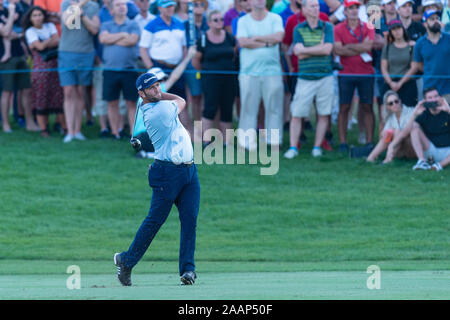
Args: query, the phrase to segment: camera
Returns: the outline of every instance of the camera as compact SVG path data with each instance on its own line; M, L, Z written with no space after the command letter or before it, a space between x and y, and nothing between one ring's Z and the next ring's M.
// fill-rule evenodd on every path
M333 61L332 62L332 70L342 71L344 68L339 62Z
M436 101L430 101L432 102L427 101L423 103L423 106L428 109L432 109L437 107L440 104Z

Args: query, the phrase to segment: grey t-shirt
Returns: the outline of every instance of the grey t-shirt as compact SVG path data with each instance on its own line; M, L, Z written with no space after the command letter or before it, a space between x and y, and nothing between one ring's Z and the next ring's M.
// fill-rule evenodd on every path
M410 66L413 56L413 51L412 47L408 45L404 48L398 48L392 43L384 46L382 52L381 58L387 60L388 64L388 72L391 76L395 75L399 75L403 76L409 70Z
M103 60L105 68L113 68L136 69L136 61L138 57L138 45L127 47L113 44L115 45L104 45L103 50ZM114 20L105 22L101 24L100 31L100 35L104 30L111 34L116 33L125 32L129 34L136 34L140 37L140 29L139 25L136 21L132 20L126 19L124 23L120 25L116 24Z
M59 51L73 52L80 53L89 53L94 51L94 35L91 34L85 26L81 19L75 19L75 22L79 21L79 24L74 23L74 28L69 29L64 23L65 22L61 21L62 32L59 45ZM89 1L87 4L82 7L83 13L90 19L99 14L99 5L93 1ZM61 13L67 10L71 4L69 0L63 0L61 7Z

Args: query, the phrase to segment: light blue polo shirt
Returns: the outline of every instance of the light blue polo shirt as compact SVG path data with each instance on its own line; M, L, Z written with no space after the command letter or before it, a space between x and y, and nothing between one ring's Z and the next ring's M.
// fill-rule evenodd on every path
M414 61L421 63L423 63L424 69L424 88L433 87L437 89L440 95L450 94L450 68L449 60L450 54L450 34L443 32L437 44L434 44L428 39L426 34L417 41L414 50ZM447 76L447 78L433 78L427 76Z
M188 132L181 123L178 117L178 108L176 102L165 100L157 102L140 105L139 108L143 114L144 123L155 150L155 159L166 161L170 161L176 164L185 163L193 161L193 149L191 139Z
M143 114L140 108L140 107L143 102L143 100L140 96L136 104L136 110L135 121L133 131L133 137L135 137L140 134L147 131L146 127L145 126L143 118ZM160 82L160 88L162 92L167 92L164 82Z

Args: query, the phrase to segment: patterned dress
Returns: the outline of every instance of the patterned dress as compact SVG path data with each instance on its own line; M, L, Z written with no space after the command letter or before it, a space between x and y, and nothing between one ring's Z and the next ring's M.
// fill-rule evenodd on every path
M40 54L37 50L32 50L33 62L33 71L31 76L32 84L32 99L31 103L34 110L35 108L38 115L48 115L52 113L63 113L63 91L60 85L58 71L37 71L44 69L57 69L57 58L52 59L44 62Z
M56 57L48 61L44 61L39 51L32 49L33 64L31 77L32 83L32 108L35 109L38 115L48 115L52 113L63 113L63 91L60 85L58 72L56 70L58 66L58 60ZM50 38L52 35L57 34L57 29L53 23L46 23L39 29L32 27L28 28L25 33L26 39L29 46L36 41L43 41ZM56 71L40 71L44 69L51 69Z

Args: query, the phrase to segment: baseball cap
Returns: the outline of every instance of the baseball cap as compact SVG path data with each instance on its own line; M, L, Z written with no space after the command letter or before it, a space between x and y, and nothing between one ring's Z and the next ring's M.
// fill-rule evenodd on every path
M136 81L136 89L139 91L143 90L151 86L155 83L159 81L156 75L152 73L145 73L138 77L138 78Z
M394 2L395 4L395 0L381 0L381 5L385 5L389 3Z
M165 7L174 6L176 5L176 2L172 0L157 0L157 6L160 7L167 8Z
M421 3L422 7L430 6L431 5L435 5L439 7L440 8L442 8L442 2L439 0L422 0Z
M427 21L431 16L435 14L439 16L440 17L441 12L437 10L428 10L424 12L422 19L423 22Z
M401 7L407 3L410 2L408 3L414 4L414 1L412 0L397 0L396 5L396 9L400 8Z
M353 5L357 5L359 6L362 4L358 1L360 0L344 0L344 7L347 8Z
M403 25L401 21L396 19L394 20L392 20L388 25L389 30L391 30L397 27L402 27Z

